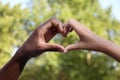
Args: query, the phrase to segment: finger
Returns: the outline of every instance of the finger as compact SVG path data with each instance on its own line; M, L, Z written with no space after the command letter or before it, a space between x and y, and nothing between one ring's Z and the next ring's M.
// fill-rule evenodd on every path
M65 23L63 26L64 32L64 37L67 37L68 33L72 31L73 30L69 25L68 27Z
M57 30L55 31L58 32L62 34L63 34L62 22L58 19L55 17L50 18L49 20L42 24L42 25L47 26L42 28L48 29L53 27Z
M70 27L69 32L72 32L73 30L73 28L71 28Z
M65 27L63 27L64 31L63 36L66 37L67 37L67 28Z
M73 31L73 28L68 25L66 26L67 30L66 33L67 31L67 35L68 33Z
M77 46L80 46L76 43L77 44L72 44L66 47L64 52L66 53L67 52L72 50L76 50L80 48Z
M74 28L75 32L79 35L82 31L83 32L84 29L82 29L82 26L84 26L77 21L72 19L73 20L70 20L64 25L69 26L73 29L69 30L72 31Z
M72 44L66 47L64 51L64 53L69 52L67 51L77 50L84 49L84 44L82 43L74 43L76 44Z
M64 47L58 44L50 44L46 43L45 46L45 51L53 51L64 52Z
M62 22L58 19L54 17L54 19L53 17L51 21L52 23L52 27L53 27L57 28L58 32L62 34L63 34L64 31L62 26L63 26Z
M57 25L59 26L56 26L60 34L61 33L63 36L64 30L61 22Z

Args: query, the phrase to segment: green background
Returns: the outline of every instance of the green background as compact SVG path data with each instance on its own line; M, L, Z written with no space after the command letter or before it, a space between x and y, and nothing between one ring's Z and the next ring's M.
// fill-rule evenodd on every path
M70 19L75 19L84 24L98 35L106 39L110 40L119 45L120 45L120 22L113 18L111 18L111 11L112 7L107 8L109 9L103 10L101 7L98 1L99 0L35 0L28 4L29 8L21 9L21 5L19 4L12 7L11 8L9 4L4 5L0 2L0 60L0 69L6 63L7 63L12 56L16 48L19 48L28 37L31 32L39 25L50 18L50 17L55 16L61 20L63 22L67 21ZM65 54L61 54L56 52L48 52L44 53L38 57L36 58L31 59L27 64L20 78L20 80L119 80L120 78L120 64L116 61L110 57L105 55L105 54L98 52L82 50L78 50L76 51L72 51ZM70 44L74 43L78 41L78 37L74 31L73 32L69 34L67 38L65 38L60 35L56 35L50 42L51 44L53 43L57 43L66 46Z

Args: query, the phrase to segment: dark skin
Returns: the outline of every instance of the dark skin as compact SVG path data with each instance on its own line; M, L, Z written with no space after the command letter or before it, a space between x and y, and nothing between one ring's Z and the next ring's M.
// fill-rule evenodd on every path
M13 57L0 71L0 80L18 80L18 79L24 68L27 62L30 58L36 57L43 53L44 52L49 51L53 51L64 52L64 47L58 44L49 44L48 42L58 33L63 34L61 35L66 36L66 33L63 31L65 30L62 25L64 25L56 18L54 17L50 19L36 28L36 29L30 36L22 46L16 53Z

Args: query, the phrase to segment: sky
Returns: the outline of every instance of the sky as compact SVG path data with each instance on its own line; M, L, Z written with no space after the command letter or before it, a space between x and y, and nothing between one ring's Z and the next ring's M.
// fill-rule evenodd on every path
M26 4L30 1L28 0L0 0L0 2L4 3L2 4L10 3L10 6L14 6L15 4L19 4L19 3L23 5L20 7L24 8L28 6Z
M111 16L114 18L115 18L120 21L120 0L99 0L99 2L102 8L105 9L106 9L110 6L112 6L112 12ZM24 8L28 6L25 4L29 3L29 0L0 0L0 2L4 3L2 4L10 3L11 7L12 6L16 4L21 3L22 4L22 8Z
M112 17L113 17L120 21L120 0L99 0L100 4L104 10L105 9L106 9L110 6L112 6Z

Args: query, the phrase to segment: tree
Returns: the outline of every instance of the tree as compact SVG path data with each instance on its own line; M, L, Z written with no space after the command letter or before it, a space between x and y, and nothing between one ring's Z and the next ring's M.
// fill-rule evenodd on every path
M26 19L30 16L28 15L29 13L28 9L21 9L20 6L22 5L17 5L13 7L10 7L9 4L3 5L1 2L0 4L0 59L1 57L0 63L0 67L4 65L11 57L14 49L20 46L22 42L26 39L25 36L26 38L28 34L26 30L25 31L26 25L26 24L28 21L26 23ZM26 16L27 15L29 16Z
M45 54L41 55L40 57L36 59L32 59L28 64L22 76L21 75L21 80L27 80L27 79L31 80L35 79L36 80L50 80L48 79L54 80L58 79L59 80L104 80L119 80L120 75L119 70L120 65L114 60L104 54L102 54L99 52L88 51L82 50L84 51L72 51L66 54L55 54L57 53ZM73 1L67 0L36 0L33 4L32 10L34 17L35 21L40 15L40 21L46 19L51 16L56 16L64 22L71 18L73 18L79 21L84 24L93 31L97 34L102 37L113 41L118 44L119 44L120 40L120 38L118 37L120 33L118 29L119 27L120 29L120 23L109 15L111 15L111 8L107 9L108 10L103 10L99 4L98 0L71 0ZM66 46L73 43L77 42L77 36L74 31L70 34L69 34L67 38L63 38L61 35L57 35L52 42L53 43L58 43L63 45ZM33 66L30 65L32 64ZM32 72L31 70L32 68Z
M10 59L12 51L17 47L21 46L21 43L23 43L27 37L38 25L46 20L52 16L56 16L57 17L63 22L67 21L68 19L73 18L84 24L93 31L97 34L102 37L113 41L118 44L120 44L120 39L119 35L120 33L119 29L120 27L120 23L109 15L111 15L111 6L108 10L103 10L99 4L98 0L71 0L73 1L67 0L29 0L31 1L31 5L29 5L29 9L20 9L20 5L17 5L11 8L9 4L5 5L0 4L0 54L0 58L2 59L0 62L0 67L4 64ZM99 52L89 51L84 50L80 50L78 51L72 51L68 53L64 54L60 54L51 52L50 54L48 53L42 54L40 57L33 59L30 60L23 73L20 78L20 80L57 80L55 79L62 80L113 80L119 80L120 76L120 66L116 61L109 57ZM61 35L57 35L52 41L51 39L51 43L57 43L66 46L73 43L77 42L78 38L75 32L73 30L73 32L69 34L67 38L63 38Z

